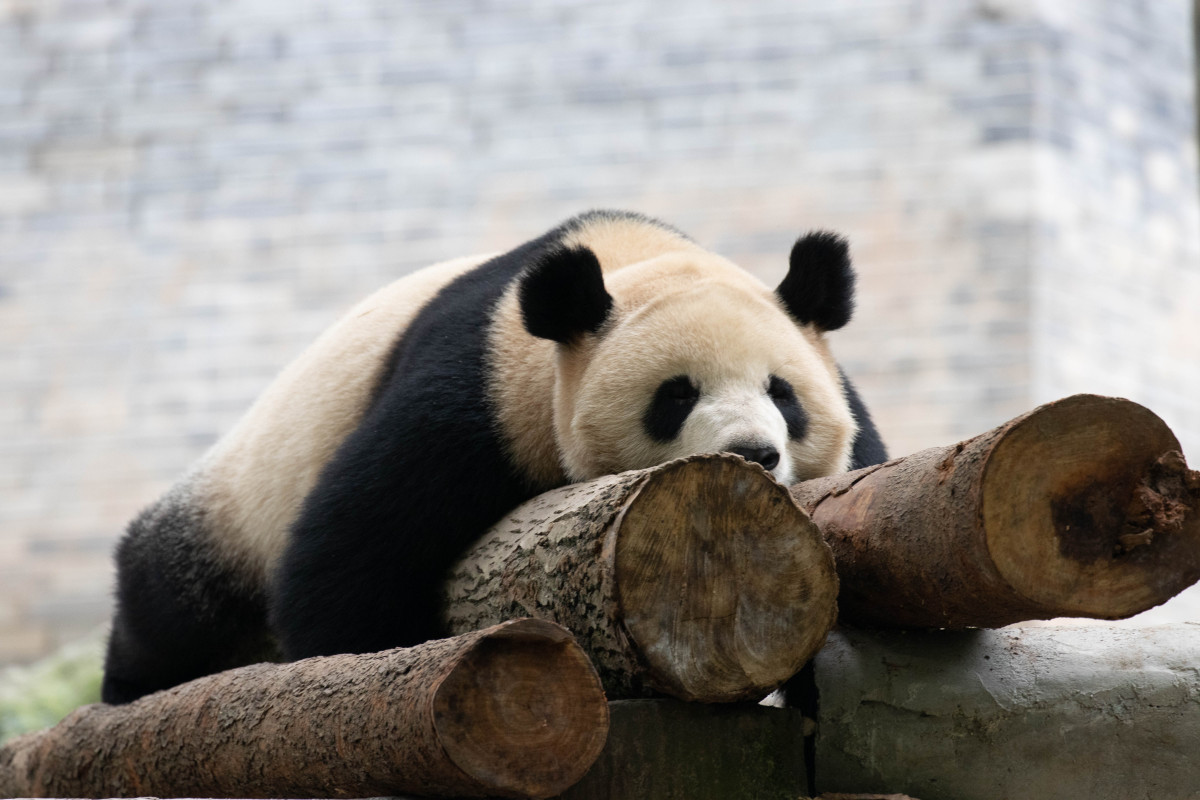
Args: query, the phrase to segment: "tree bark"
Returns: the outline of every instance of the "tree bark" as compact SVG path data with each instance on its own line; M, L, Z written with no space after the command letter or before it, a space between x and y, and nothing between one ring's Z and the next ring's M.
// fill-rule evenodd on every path
M491 529L451 572L445 588L445 617L452 631L470 630L514 615L550 618L571 629L595 663L610 699L636 697L659 691L686 700L714 702L761 698L794 674L819 648L836 616L837 580L829 550L816 529L783 488L761 467L727 455L691 457L646 470L629 472L563 488L534 498Z
M793 495L821 529L834 552L842 587L839 603L843 620L874 625L960 628L1001 626L1025 620L1069 616L1114 619L1127 617L1164 602L1200 578L1200 473L1187 469L1177 440L1162 420L1143 407L1126 400L1078 394L1038 408L980 436L947 448L933 448L877 466L794 485Z
M362 797L404 794L550 798L574 784L602 751L608 728L608 708L593 668L567 631L546 621L526 619L414 647L371 654L318 657L288 664L259 664L208 676L121 706L91 705L78 710L53 728L19 737L0 749L0 796L133 797Z

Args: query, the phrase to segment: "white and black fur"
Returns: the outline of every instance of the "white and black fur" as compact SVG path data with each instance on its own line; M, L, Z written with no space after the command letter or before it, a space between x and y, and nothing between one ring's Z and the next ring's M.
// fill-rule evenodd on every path
M822 335L850 320L854 279L844 240L824 232L802 237L792 250L788 275L774 292L664 224L623 212L588 212L509 252L446 262L397 281L355 307L282 373L244 417L173 490L135 519L117 548L117 608L107 654L103 693L106 702L125 702L198 676L262 658L373 651L418 643L443 634L435 601L443 573L487 528L520 502L558 485L706 451L734 451L792 481L882 462L887 454L864 406L829 354Z

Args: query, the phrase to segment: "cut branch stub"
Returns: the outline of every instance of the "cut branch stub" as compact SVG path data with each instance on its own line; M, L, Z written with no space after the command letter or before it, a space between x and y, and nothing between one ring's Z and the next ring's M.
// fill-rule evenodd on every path
M716 702L761 698L790 677L818 650L836 616L837 581L829 548L786 490L761 468L734 456L696 456L646 470L624 473L556 490L530 501L494 527L452 571L445 588L445 616L452 631L464 631L514 615L550 618L571 629L596 665L610 699L663 692L683 699Z
M982 435L947 448L933 448L882 465L795 485L792 492L821 528L834 551L842 584L841 607L844 619L872 624L942 627L996 627L1030 619L1076 616L1113 619L1128 617L1165 601L1200 578L1200 476L1186 468L1177 440L1163 421L1144 407L1123 399L1078 395L1040 407Z

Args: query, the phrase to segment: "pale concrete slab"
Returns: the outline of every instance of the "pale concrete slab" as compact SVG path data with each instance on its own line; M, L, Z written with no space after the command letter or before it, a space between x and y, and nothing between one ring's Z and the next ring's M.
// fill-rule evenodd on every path
M1105 625L1011 628L1001 630L869 632L845 628L835 631L815 661L820 708L815 777L820 791L901 791L926 800L1002 800L1006 798L1087 798L1091 800L1186 800L1200 795L1200 623L1184 623L1139 629Z

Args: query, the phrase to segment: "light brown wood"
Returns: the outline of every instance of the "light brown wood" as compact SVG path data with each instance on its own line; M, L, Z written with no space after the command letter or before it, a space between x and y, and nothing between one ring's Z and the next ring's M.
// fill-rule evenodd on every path
M571 486L537 497L496 525L452 571L445 588L446 619L452 631L468 630L512 615L550 618L571 629L596 665L610 699L662 692L682 699L714 702L761 698L794 674L818 650L835 618L837 583L831 556L819 533L781 485L759 466L729 455L691 457L647 470L625 473Z
M595 671L567 631L547 621L525 619L415 647L372 654L319 657L287 664L259 664L208 676L121 706L92 705L76 711L56 727L19 737L0 749L0 797L356 797L413 794L467 797L551 797L579 780L602 750L608 730L608 709Z
M1144 407L1123 399L1078 395L1040 407L982 435L947 448L934 448L874 467L794 485L792 493L813 518L834 550L843 591L839 599L843 619L877 625L944 627L996 627L1025 620L1072 616L1114 619L1131 616L1165 601L1200 578L1200 474L1187 468L1175 437L1163 421Z

